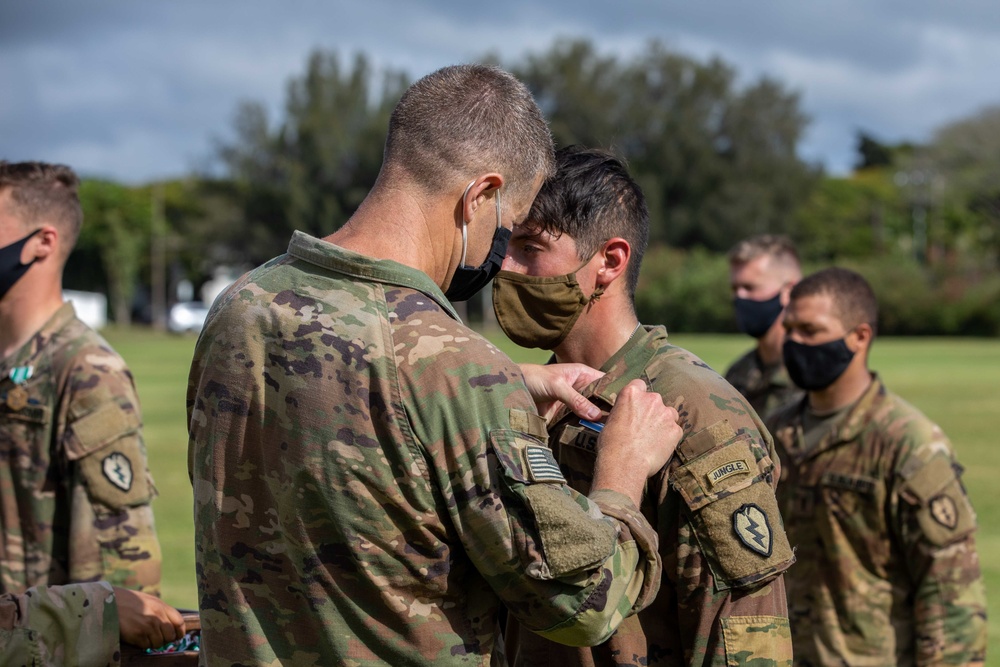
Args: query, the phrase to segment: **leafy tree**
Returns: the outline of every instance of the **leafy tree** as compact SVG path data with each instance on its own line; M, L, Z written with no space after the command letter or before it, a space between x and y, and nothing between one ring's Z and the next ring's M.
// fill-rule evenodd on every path
M116 323L127 326L131 321L131 305L141 269L148 252L151 215L151 196L148 188L131 188L119 184L97 180L85 180L80 184L79 193L85 221L76 247L83 256L98 257L106 278L112 315Z
M858 161L855 166L857 170L875 167L886 167L893 164L893 149L888 145L880 142L870 135L863 131L857 132L857 141Z
M997 176L1000 172L1000 106L985 109L970 117L944 126L935 133L926 157L936 175L940 177L940 192L934 193L940 200L945 228L944 233L967 248L980 247L993 264L1000 263L1000 180Z
M244 260L255 264L281 253L294 229L322 237L337 229L357 208L378 175L389 114L409 83L403 74L389 70L377 76L364 55L357 55L350 67L344 67L336 54L315 51L310 55L304 75L289 81L284 116L274 128L262 104L248 102L240 105L234 122L235 140L218 144L217 151L230 179L206 181L205 197L213 202L208 208L210 214L233 224L225 227L233 232L220 241Z
M735 70L717 58L705 63L671 52L658 42L651 42L643 53L627 61L600 54L588 40L559 40L548 52L530 55L509 68L532 89L560 145L576 143L610 148L629 161L631 172L642 185L650 205L652 239L683 247L700 245L717 250L727 249L735 239L754 233L788 230L794 211L808 194L818 174L796 157L796 147L806 123L795 94L785 91L778 82L765 78L741 89L736 86Z

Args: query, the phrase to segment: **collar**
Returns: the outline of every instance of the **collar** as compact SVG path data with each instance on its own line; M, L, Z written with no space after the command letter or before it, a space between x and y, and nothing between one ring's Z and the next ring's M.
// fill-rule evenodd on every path
M664 326L654 326L642 325L635 333L600 369L606 374L581 390L582 394L603 409L609 409L614 406L618 394L629 382L643 376L647 367L657 351L667 341L667 332ZM553 418L551 423L557 423L572 413L565 405Z
M77 317L72 302L66 301L56 311L42 327L29 338L27 342L5 359L0 360L0 367L3 377L7 377L7 372L12 368L23 365L37 355L46 342Z
M460 322L460 318L452 305L444 295L440 287L422 271L391 260L379 259L357 253L299 231L295 231L288 246L288 254L295 258L332 271L364 280L414 289L423 293L435 301L454 319Z
M794 423L790 425L794 430L794 441L789 453L796 462L800 462L840 445L854 441L871 420L873 412L886 396L886 388L877 373L871 372L872 382L862 395L841 418L834 429L811 449L807 451L803 449L802 415L804 410L808 409L808 396L803 398L795 415Z

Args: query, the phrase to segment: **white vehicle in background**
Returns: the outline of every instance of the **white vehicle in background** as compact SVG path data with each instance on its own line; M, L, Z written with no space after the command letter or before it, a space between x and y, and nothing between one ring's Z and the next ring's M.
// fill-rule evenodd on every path
M107 297L102 293L73 290L63 290L63 295L66 300L71 302L78 318L93 329L97 330L107 326Z
M178 302L170 308L168 320L168 329L175 333L185 333L189 332L200 333L209 312L209 306L199 301Z

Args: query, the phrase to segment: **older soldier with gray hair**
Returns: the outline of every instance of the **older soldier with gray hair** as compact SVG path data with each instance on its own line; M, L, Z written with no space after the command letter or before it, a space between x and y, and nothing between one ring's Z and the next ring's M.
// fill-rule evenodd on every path
M597 376L578 368L521 370L505 354L461 323L448 299L467 299L490 280L504 259L511 226L524 218L543 179L553 168L553 146L546 124L525 86L498 68L472 65L444 68L419 80L403 95L391 118L381 172L372 190L343 228L322 240L296 232L286 253L245 275L216 301L197 346L189 383L190 468L195 492L196 556L206 664L489 665L501 602L528 628L556 641L578 645L600 643L627 616L653 599L661 577L655 533L638 510L645 479L663 466L681 437L676 412L637 381L622 388L602 436L592 494L584 496L566 486L533 399L559 398L594 418L601 413L572 389Z
M868 370L868 354L876 333L877 304L870 286L858 273L833 267L807 277L792 289L783 322L787 334L782 353L791 378L808 392L804 399L784 406L765 421L774 436L781 463L779 500L789 539L797 550L798 562L785 574L795 660L802 667L853 665L982 665L987 642L986 601L975 540L976 518L960 478L962 469L944 432L917 409L889 391L878 376Z

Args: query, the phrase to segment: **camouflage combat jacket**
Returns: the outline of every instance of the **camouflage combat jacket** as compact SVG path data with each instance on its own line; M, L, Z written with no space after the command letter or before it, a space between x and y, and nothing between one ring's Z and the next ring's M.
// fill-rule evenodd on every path
M741 393L759 415L763 418L786 403L799 400L804 396L804 392L793 384L783 364L763 366L755 348L749 351L732 364L725 374L725 379Z
M257 664L435 666L490 664L501 601L532 629L558 641L585 645L606 639L625 615L649 603L660 583L655 532L625 496L605 490L586 497L569 490L547 444L544 426L525 387L520 369L505 354L462 324L439 288L423 273L391 261L371 259L297 232L286 253L244 276L216 301L197 345L188 390L190 426L189 465L194 488L197 568L204 662L211 665Z
M605 376L583 392L600 407L609 409L618 393L629 381L640 378L678 412L685 435L666 469L648 481L641 509L658 532L664 575L659 594L648 608L624 622L607 642L592 649L572 649L554 644L510 624L507 656L516 666L553 665L613 666L626 665L761 665L791 665L791 646L782 573L794 560L783 530L773 489L779 473L770 437L743 398L715 372L689 351L668 344L664 327L642 329L604 365ZM556 415L550 430L550 441L569 485L586 494L592 481L597 433L571 414Z
M117 667L121 661L118 612L112 587L106 581L62 586L32 588L20 595L6 594L0 595L0 665L29 665L33 667Z
M73 306L66 302L24 346L0 362L0 586L0 592L20 593L33 586L102 580L154 594L159 593L161 558L150 503L155 493L147 464L139 406L132 377L124 362L99 335L75 317Z
M784 407L768 419L783 464L779 497L790 540L797 551L797 563L786 576L796 664L804 666L837 665L867 666L964 665L983 660L986 646L986 606L974 536L976 518L960 480L961 468L944 433L917 409L887 391L876 375L869 389L810 450L805 450L802 423L807 400Z

